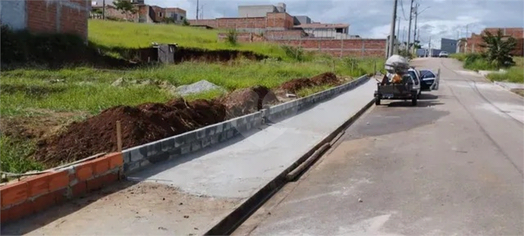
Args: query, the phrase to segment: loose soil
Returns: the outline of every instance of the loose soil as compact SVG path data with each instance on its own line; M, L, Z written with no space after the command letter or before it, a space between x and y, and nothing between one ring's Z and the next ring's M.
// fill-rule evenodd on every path
M300 90L303 89L315 86L328 85L335 85L333 86L339 85L343 82L342 79L337 78L336 74L329 72L327 72L322 74L315 76L311 78L300 78L291 80L284 83L280 86L280 89L284 90L290 93L295 93Z
M39 120L16 119L2 119L2 134L37 140L36 153L32 156L47 167L52 167L60 164L79 160L98 153L115 151L117 149L116 126L117 121L121 122L123 148L133 147L183 133L230 119L255 112L269 105L277 104L281 102L272 90L262 86L257 86L249 88L240 89L214 100L197 100L189 102L179 98L170 101L166 103L147 103L135 107L127 106L118 106L107 109L96 115L79 122L71 122L73 114L78 117L79 113L56 113L39 118ZM325 73L311 78L297 79L286 82L274 91L294 91L313 86L330 84L337 85L343 81L331 73Z
M38 149L35 156L37 160L48 166L78 160L102 152L116 151L116 124L119 120L122 128L121 132L122 136L123 148L127 148L147 143L171 136L179 134L198 128L223 121L225 117L225 106L214 101L197 100L189 103L181 99L176 99L165 104L155 103L142 104L136 107L124 106L119 106L104 110L101 114L92 117L82 122L75 122L68 126L64 132L51 138L38 143Z
M35 157L38 161L49 167L62 163L82 159L98 153L115 151L117 149L116 126L117 121L121 122L123 148L133 147L183 133L220 122L225 120L257 111L265 104L279 103L274 94L266 87L258 86L251 88L238 90L222 98L211 100L197 100L188 102L180 98L172 100L164 104L160 103L149 103L140 105L136 107L126 106L118 106L104 110L99 115L91 117L84 121L71 123L61 134L39 141Z
M47 138L59 132L66 126L75 120L84 118L89 114L82 112L56 112L44 109L34 109L28 111L36 114L32 116L22 118L18 117L14 118L4 118L0 119L1 134L12 138L25 140L29 139L34 140L39 140Z
M226 119L229 119L249 114L255 112L264 108L265 106L279 103L279 101L273 92L266 87L262 86L256 86L251 88L239 89L231 93L227 96L221 99L222 103L226 106Z

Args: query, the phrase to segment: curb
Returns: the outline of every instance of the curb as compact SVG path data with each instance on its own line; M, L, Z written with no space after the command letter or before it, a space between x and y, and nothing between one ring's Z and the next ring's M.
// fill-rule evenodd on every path
M261 189L245 201L241 205L212 228L203 235L229 235L248 218L261 206L287 183L305 171L318 159L322 156L322 153L330 147L333 140L340 138L340 134L373 105L375 99L373 98L372 100L340 126L311 149ZM288 177L288 175L293 172L293 174Z

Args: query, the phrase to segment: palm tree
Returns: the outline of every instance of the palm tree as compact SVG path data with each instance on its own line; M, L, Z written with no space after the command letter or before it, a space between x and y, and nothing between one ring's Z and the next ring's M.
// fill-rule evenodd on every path
M505 36L500 28L495 35L494 35L488 31L485 31L485 35L481 35L484 42L480 46L485 49L483 55L488 61L492 65L497 68L506 67L515 64L511 56L511 52L515 49L516 45L516 39L510 36Z

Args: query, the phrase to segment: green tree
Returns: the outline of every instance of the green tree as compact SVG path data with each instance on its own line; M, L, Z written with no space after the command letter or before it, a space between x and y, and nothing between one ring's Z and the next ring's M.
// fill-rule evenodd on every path
M487 31L486 30L485 35L482 35L483 42L480 46L484 49L482 56L493 66L497 68L506 67L515 64L511 56L511 52L515 49L516 45L516 39L510 36L505 36L502 30L503 29L499 29L495 35Z
M132 1L126 0L117 0L112 3L115 5L116 9L121 11L123 14L130 13L134 14L138 11L137 10L131 2Z

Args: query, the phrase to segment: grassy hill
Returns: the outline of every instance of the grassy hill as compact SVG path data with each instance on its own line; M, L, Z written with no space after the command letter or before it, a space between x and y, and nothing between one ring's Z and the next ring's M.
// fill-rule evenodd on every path
M127 48L132 48L149 47L152 42L161 43L178 43L180 46L202 48L215 50L218 49L232 49L250 51L270 56L279 57L285 57L286 55L283 49L277 45L268 43L243 43L233 46L225 42L218 42L218 36L219 30L211 30L192 27L169 24L141 24L129 22L106 21L100 20L89 20L89 40L94 43L101 46L110 48L114 47Z

